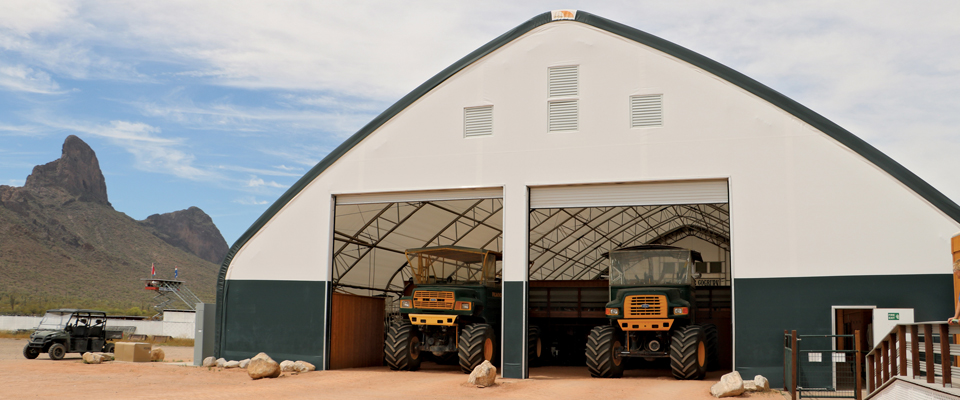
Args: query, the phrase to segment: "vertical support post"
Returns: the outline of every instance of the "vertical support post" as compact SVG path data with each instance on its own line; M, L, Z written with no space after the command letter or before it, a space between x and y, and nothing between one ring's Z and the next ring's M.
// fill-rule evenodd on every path
M862 400L862 381L861 377L862 375L861 354L860 331L855 329L854 336L854 347L855 351L854 355L855 361L855 396L856 400Z
M882 379L882 364L881 360L882 352L882 348L877 347L879 348L875 348L875 371L874 378L876 381L876 388L879 388L884 382Z
M935 383L935 375L934 354L932 330L932 324L923 324L924 336L925 359L926 375L926 379L927 383Z
M950 342L949 325L940 323L939 325L940 341L942 377L943 387L952 387L951 366L951 359L949 343Z
M866 363L869 368L867 376L868 389L868 393L872 393L876 387L875 373L876 371L874 359L876 358L875 354L871 354L866 356Z
M898 371L898 364L901 360L898 360L898 351L895 346L899 343L896 332L891 332L887 339L889 343L890 351L889 357L890 361L890 377L892 378L896 376Z
M906 326L902 325L898 325L898 337L897 335L898 342L898 350L900 361L900 376L907 376L907 367L906 344L906 338L907 332Z
M788 364L786 359L786 355L784 355L784 363L783 374L784 390L788 390L787 370ZM784 330L784 341L786 342L786 338L788 334L788 330ZM789 365L792 367L789 369L793 370L792 369L793 360L791 359ZM791 351L792 353L792 348ZM786 347L786 343L785 344Z
M790 391L791 395L791 399L797 400L797 368L799 364L798 356L797 339L797 331L792 329L791 333L791 337L792 345L791 343L793 363L791 384Z
M502 377L522 380L528 378L527 340L528 330L528 303L529 285L528 281L529 265L529 190L524 184L504 185L503 212L503 267L501 343Z
M919 346L919 329L917 325L911 325L910 329L911 333L911 352L912 360L911 364L912 370L912 377L919 380L920 376Z
M889 354L889 339L884 339L881 343L881 367L882 373L881 377L883 383L890 379L889 370L890 365Z

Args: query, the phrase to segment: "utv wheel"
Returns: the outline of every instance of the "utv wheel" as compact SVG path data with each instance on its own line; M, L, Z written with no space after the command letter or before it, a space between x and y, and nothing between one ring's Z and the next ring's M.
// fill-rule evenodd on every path
M66 350L63 344L57 343L51 345L48 351L49 357L54 360L59 360L63 359L66 353Z
M485 360L495 364L495 357L497 353L497 345L493 328L487 324L472 324L466 326L460 336L458 346L459 364L463 372L467 374L471 373L473 369Z
M619 354L622 346L619 340L619 335L616 328L611 325L594 327L588 335L586 346L586 363L591 376L603 378L618 378L622 377L625 365L624 361Z
M542 344L539 327L532 325L528 327L528 360L530 366L537 366L540 364L540 360L542 356Z
M38 357L39 353L39 349L28 346L30 345L26 345L23 349L23 356L28 359L35 359Z
M384 347L385 360L389 367L394 370L408 370L413 371L419 369L422 358L420 348L420 340L418 335L411 324L405 322L398 325L391 325L387 334Z
M713 324L705 324L701 326L704 333L706 345L707 357L707 363L706 365L707 371L715 371L720 369L720 358L719 354L720 350L719 345L719 336L717 327Z
M680 380L703 379L706 372L707 356L707 352L704 333L700 326L696 325L689 325L678 330L674 333L671 339L670 354L670 363L672 372L675 378Z
M104 345L103 350L104 353L114 353L115 345L114 343L108 343Z

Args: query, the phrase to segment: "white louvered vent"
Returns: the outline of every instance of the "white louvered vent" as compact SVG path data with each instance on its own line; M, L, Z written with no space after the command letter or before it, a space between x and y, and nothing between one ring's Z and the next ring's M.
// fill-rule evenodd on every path
M658 127L663 126L662 94L656 94L654 95L642 95L630 97L630 119L632 128L643 127Z
M564 66L560 67L553 67L549 68L549 98L576 96L578 95L578 66Z
M464 137L470 137L483 136L492 135L493 106L486 106L482 107L473 107L464 109Z
M578 100L574 99L568 100L553 101L548 103L549 111L549 132L566 131L574 131L578 130Z

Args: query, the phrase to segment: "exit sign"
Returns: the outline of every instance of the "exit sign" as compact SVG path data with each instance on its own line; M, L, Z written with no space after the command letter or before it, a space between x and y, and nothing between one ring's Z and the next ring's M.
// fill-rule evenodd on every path
M899 316L900 313L888 313L888 320L898 320L900 319Z

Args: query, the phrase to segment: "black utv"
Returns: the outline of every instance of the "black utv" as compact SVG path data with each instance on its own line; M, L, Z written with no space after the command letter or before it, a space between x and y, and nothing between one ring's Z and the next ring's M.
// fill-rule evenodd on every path
M47 311L36 330L30 337L29 341L23 349L23 356L28 359L36 359L40 353L46 352L52 360L60 360L68 353L101 352L112 353L115 345L107 340L122 339L122 330L106 330L106 313L101 311L77 309L56 309Z

